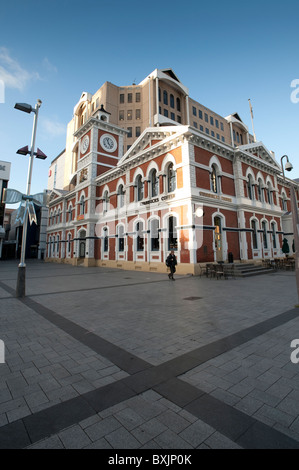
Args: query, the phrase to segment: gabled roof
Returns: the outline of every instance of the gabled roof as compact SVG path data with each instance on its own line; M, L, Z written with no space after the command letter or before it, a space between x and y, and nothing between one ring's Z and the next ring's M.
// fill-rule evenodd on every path
M177 76L172 69L168 68L170 69L161 69L161 72L165 73L165 74L170 76L173 79L180 83L182 82L178 79L178 77Z
M59 190L55 188L55 189L52 190L48 196L48 203L50 203L59 198L63 196L69 192L70 191L64 190Z
M266 162L271 164L281 171L281 168L278 162L276 161L275 156L273 152L269 151L263 143L264 142L258 141L260 142L256 142L239 146L239 150L247 152L253 154L257 153L260 159Z
M130 148L119 161L117 165L118 166L122 165L125 161L143 151L148 147L152 147L167 138L172 137L176 134L180 135L187 130L188 126L165 126L159 127L149 128L145 129L138 139L136 140ZM157 141L153 145L152 141Z

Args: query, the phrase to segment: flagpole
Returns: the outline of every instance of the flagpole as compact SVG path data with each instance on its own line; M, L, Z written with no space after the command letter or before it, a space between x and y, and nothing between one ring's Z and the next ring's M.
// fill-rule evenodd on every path
M256 136L254 128L253 117L253 110L252 108L251 101L252 100L248 99L249 103L251 118L253 133L254 138L254 142L258 141L256 140Z

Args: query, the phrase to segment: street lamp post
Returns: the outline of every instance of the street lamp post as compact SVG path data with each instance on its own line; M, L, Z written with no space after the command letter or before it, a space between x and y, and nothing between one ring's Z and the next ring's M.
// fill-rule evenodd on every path
M299 300L299 226L298 207L296 199L295 191L293 183L290 188L291 198L291 207L293 227L294 240L295 250L295 263L296 281L298 298ZM287 155L283 155L281 158L281 165L283 173L283 177L285 181L285 174L284 169L287 171L291 171L293 168L292 164L290 163ZM287 161L284 168L283 161L284 157Z
M34 152L35 145L38 116L39 109L42 103L42 101L38 99L35 108L33 108L29 105L25 103L17 103L14 108L27 113L33 112L34 114L33 128L32 133L28 172L27 183L26 196L30 196L31 186L32 172L33 168ZM20 262L18 268L18 272L16 292L16 297L24 297L25 295L26 266L25 262L26 242L27 237L28 215L26 211L23 226L23 230L21 252Z

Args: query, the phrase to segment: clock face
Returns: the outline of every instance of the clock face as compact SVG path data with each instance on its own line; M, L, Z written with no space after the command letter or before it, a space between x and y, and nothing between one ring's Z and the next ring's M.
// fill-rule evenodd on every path
M108 152L113 152L116 150L117 146L117 142L115 138L111 135L107 134L103 134L100 139L100 143L103 149L104 149Z
M85 136L82 142L81 147L81 152L82 154L86 153L87 150L89 146L89 137L87 136Z

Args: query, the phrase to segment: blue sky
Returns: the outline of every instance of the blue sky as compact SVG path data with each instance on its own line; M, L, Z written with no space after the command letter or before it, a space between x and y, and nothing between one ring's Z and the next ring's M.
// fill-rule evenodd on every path
M253 106L255 131L258 140L262 140L268 149L275 152L277 160L287 153L295 168L289 176L299 178L299 103L291 102L291 92L299 102L299 66L298 55L299 33L298 23L299 3L293 0L278 1L256 0L247 3L236 1L218 2L153 0L149 2L110 0L11 0L0 6L0 78L4 83L4 102L0 104L0 137L1 141L0 160L12 162L9 187L25 192L29 157L16 155L16 149L30 144L33 116L13 109L16 102L26 102L34 106L38 98L43 102L40 109L36 144L49 158L44 161L35 159L33 169L32 194L47 188L49 163L65 148L66 125L71 120L73 108L83 91L94 93L106 80L121 86L141 82L155 68L172 68L189 91L191 97L223 116L236 112L252 130L248 101L250 97ZM297 88L291 88L292 81L298 79Z

